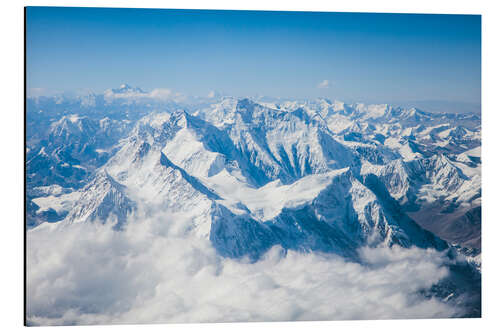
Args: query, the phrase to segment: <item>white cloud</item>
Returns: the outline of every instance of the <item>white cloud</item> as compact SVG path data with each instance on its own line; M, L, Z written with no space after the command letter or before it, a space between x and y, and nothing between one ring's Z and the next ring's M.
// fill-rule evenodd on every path
M172 91L171 89L165 88L156 88L149 92L146 92L138 90L132 90L121 92L115 92L110 89L104 91L104 96L106 100L110 102L114 99L123 99L132 101L137 100L144 100L165 101L170 100L178 102L185 100L186 96L181 93Z
M36 87L32 87L34 88L28 88L27 95L30 98L45 96L52 96L56 94L56 92L55 91L44 88Z
M175 94L169 89L161 88L157 88L153 90L148 94L148 97L155 99L168 99L174 97Z
M446 259L440 254L430 250L393 248L363 249L360 254L367 265L348 262L337 256L289 251L286 256L280 247L273 247L263 259L253 264L219 257L208 240L187 234L185 221L176 220L166 214L153 218L137 217L124 232L116 232L101 224L45 225L27 232L27 299L29 323L33 325L132 323L258 321L367 319L451 317L458 310L436 299L419 297L417 291L430 287L449 273L443 265Z
M329 88L329 84L330 84L329 80L326 80L326 79L322 81L316 86L319 88Z
M34 97L43 96L46 90L43 88L29 88L28 91L28 97Z

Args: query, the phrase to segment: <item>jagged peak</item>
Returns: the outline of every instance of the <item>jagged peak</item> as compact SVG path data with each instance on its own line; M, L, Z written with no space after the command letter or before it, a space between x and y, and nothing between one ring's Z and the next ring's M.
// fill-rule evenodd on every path
M129 93L133 92L134 93L146 93L141 88L137 87L133 87L130 85L126 83L124 83L120 85L119 88L111 88L111 91L116 94Z
M98 185L102 186L109 190L114 189L119 190L117 191L123 192L125 189L125 187L114 179L105 169L99 169L94 178L83 190L94 187Z
M49 132L51 136L58 136L70 134L75 134L80 135L89 131L91 132L99 127L99 123L91 119L86 116L75 114L65 115L58 120L54 122L50 125L50 132Z

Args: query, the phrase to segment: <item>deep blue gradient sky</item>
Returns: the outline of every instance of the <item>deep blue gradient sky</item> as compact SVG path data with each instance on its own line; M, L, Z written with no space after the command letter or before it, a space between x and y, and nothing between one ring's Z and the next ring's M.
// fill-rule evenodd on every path
M441 100L455 102L480 103L481 57L481 17L473 15L428 15L284 12L171 10L28 7L27 12L27 81L29 89L42 88L48 91L65 91L89 88L97 92L125 82L144 89L167 88L190 95L205 95L214 89L234 96L265 95L279 97L327 97L348 101L383 102ZM324 79L329 81L328 87L317 87Z

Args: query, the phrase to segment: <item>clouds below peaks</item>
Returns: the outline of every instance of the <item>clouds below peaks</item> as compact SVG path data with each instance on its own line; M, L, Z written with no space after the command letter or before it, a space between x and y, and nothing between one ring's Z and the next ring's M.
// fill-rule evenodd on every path
M164 101L168 100L177 101L182 101L187 97L181 93L172 91L171 89L165 88L156 88L149 92L146 92L139 89L131 89L117 92L110 89L104 91L104 98L109 101L116 99L135 100L149 100Z
M286 253L279 247L274 247L259 261L252 264L244 260L238 261L219 257L207 239L191 235L184 226L186 222L169 215L158 215L153 218L140 218L131 222L126 230L117 232L101 224L45 225L29 231L27 237L27 289L28 321L30 325L134 323L260 321L368 319L450 317L457 314L456 309L434 298L423 298L417 291L430 287L448 274L448 269L442 266L446 259L440 254L431 250L392 248L362 249L360 253L366 264L347 262L338 256L290 251Z

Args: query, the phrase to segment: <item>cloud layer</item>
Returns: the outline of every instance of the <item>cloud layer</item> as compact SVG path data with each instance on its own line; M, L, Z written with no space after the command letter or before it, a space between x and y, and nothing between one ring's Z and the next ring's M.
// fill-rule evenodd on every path
M186 99L186 96L178 92L175 92L170 89L164 88L156 88L149 92L146 92L141 90L137 90L131 89L126 91L120 92L114 92L113 90L109 89L104 92L104 96L106 100L111 101L115 99L136 100L149 100L164 101L168 100L177 101L182 101Z
M418 291L430 287L449 273L443 265L446 259L438 253L430 250L393 248L362 249L360 254L366 264L350 263L337 256L286 251L278 247L272 248L263 259L253 264L244 260L236 261L218 256L208 241L189 234L184 221L161 215L154 218L136 218L124 232L115 232L105 225L93 224L78 224L59 226L45 224L28 232L27 265L27 289L28 321L30 325L134 323L259 321L320 320L410 318L450 317L457 314L456 309L436 299L420 297Z

